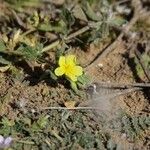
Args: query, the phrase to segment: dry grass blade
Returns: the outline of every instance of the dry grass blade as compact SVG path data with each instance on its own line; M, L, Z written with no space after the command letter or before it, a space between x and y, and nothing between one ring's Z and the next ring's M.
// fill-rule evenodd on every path
M97 109L99 108L89 107L76 107L72 108L62 107L44 107L39 109L41 110L39 111L48 110L86 110Z
M127 84L119 83L120 84L116 83L114 83L100 82L95 83L102 87L109 88L121 88L119 89L126 88L136 87L145 88L150 88L150 83L131 83Z

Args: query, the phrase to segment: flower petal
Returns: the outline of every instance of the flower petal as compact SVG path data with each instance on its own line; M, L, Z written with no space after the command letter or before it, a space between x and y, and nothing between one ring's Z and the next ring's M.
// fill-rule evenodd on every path
M72 74L76 75L77 76L81 76L83 73L83 68L79 66L74 66L72 69Z
M4 142L4 144L6 148L9 147L12 142L13 139L11 137L7 137Z
M77 81L77 76L73 74L71 73L73 72L65 72L65 75L73 81L75 81L73 82Z
M66 60L64 56L60 56L58 64L60 65L58 66L65 66L66 62L64 61Z
M0 137L0 145L3 144L4 140L5 140L3 136L1 134Z
M54 72L55 72L55 75L60 76L62 76L65 72L65 68L63 67L60 67L56 68Z
M76 59L75 55L70 55L66 56L66 65L71 65L72 66L73 64L73 67L76 63Z
M76 76L71 74L69 77L72 81L76 82L77 81L77 77Z

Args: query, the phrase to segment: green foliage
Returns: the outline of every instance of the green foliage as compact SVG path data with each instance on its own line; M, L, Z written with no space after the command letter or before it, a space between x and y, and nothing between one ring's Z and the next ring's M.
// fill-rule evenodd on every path
M66 33L66 25L63 20L58 20L60 21L49 23L51 22L45 23L40 23L38 27L39 30L47 32L45 31L52 31L53 33L53 31L57 33Z
M79 143L84 149L88 149L93 148L96 143L94 139L95 137L90 133L81 133L83 132L79 133L81 132L78 133L76 139L78 144Z
M0 44L0 51L10 54L14 56L19 55L19 59L22 58L27 62L33 60L37 62L39 57L43 56L43 52L45 52L53 48L61 47L65 51L64 45L69 47L67 39L67 36L71 34L72 32L80 30L83 26L88 25L90 30L84 33L80 32L78 41L80 41L87 44L98 40L102 41L102 40L107 38L110 34L110 30L112 26L120 26L125 23L125 18L116 16L107 0L102 1L94 0L89 0L87 1L85 0L78 3L71 9L66 7L68 5L64 5L60 8L58 13L54 12L55 13L51 12L50 15L47 15L41 11L33 10L33 14L25 15L23 19L25 22L23 26L30 30L35 32L39 32L39 36L35 35L31 36L30 32L22 33L21 29L14 29L16 30L11 29L13 32L13 36L6 36L9 34L4 33L2 37L5 38L5 43L1 41ZM40 31L45 32L50 32L60 39L57 43L53 45L53 43L45 47L44 48L46 41L44 44ZM24 0L16 0L14 1L10 0L6 0L16 8L18 8L25 6L33 6L29 4L38 4L42 3L38 0L35 1L31 0L26 1ZM77 39L77 34L73 35L73 40L69 38L70 42ZM1 59L1 62L6 63L7 59L5 61ZM47 37L44 39L49 40ZM85 22L82 24L84 22L80 22L80 20ZM51 17L54 15L56 17ZM53 42L53 36L52 39ZM18 57L15 58L18 59Z
M77 84L79 87L84 88L91 82L90 77L86 76L88 75L83 74L83 75L78 77L78 80Z
M150 124L150 117L147 115L143 115L131 116L125 113L126 112L121 112L114 120L114 118L109 122L103 123L104 129L105 130L107 131L108 129L110 130L111 128L112 132L120 134L125 136L126 139L133 142L138 142L141 138L147 129L148 130L149 130ZM118 141L117 144L115 140L114 142L113 136L112 136L108 134L107 137L107 149L111 150L118 149L116 150L123 149L124 149L124 146L129 149L130 146L126 144L121 141Z
M70 112L64 122L61 117L61 111L59 115L58 116L58 112L53 111L49 114L51 115L46 115L42 114L37 116L37 119L30 117L16 118L14 122L12 122L6 118L3 118L1 122L0 126L2 130L0 130L0 134L5 135L9 134L14 138L15 135L19 135L20 139L15 140L12 148L19 149L20 149L24 146L28 147L30 145L33 149L32 145L34 145L36 149L37 148L45 146L45 149L49 149L49 145L51 149L57 149L60 147L67 147L70 149L76 149L78 145L79 146L86 149L90 149L95 147L99 149L100 148L104 148L104 145L102 141L103 137L101 136L101 132L94 134L91 132L87 130L85 130L85 126L83 120L83 116L79 113L77 112L74 117ZM74 122L72 128L69 127L71 122ZM89 128L91 127L87 124L85 125ZM75 129L78 127L79 131ZM63 117L63 112L62 115ZM70 143L69 145L67 144Z
M131 116L126 115L122 117L122 124L123 130L127 135L127 137L133 141L134 140L139 138L142 132L143 131L149 128L150 122L150 117L148 116L135 116L131 117Z
M115 16L115 17L110 19L109 21L110 25L117 27L123 26L122 25L127 23L126 19L122 18L124 17L119 16Z
M136 132L134 132L134 128L132 126L132 122L131 122L129 117L125 116L122 118L123 128L124 131L132 141L136 136Z
M41 132L43 128L44 129L48 123L48 120L49 116L47 115L40 115L38 119L32 122L32 119L28 118L23 118L23 120L21 122L19 121L23 126L27 126L29 127L26 129L25 129L28 133L29 131L29 134L33 135L35 133Z
M19 8L26 6L30 7L39 6L40 2L40 0L6 0L7 2L11 4L11 6L18 10L22 10Z
M26 143L31 143L31 148L35 143L39 146L49 146L45 143L49 142L51 148L55 149L61 146L62 147L66 146L70 149L76 149L78 146L84 149L92 149L92 148L113 150L114 149L123 149L121 142L117 143L114 140L106 131L108 131L100 127L101 126L98 122L96 132L94 132L95 128L93 128L94 124L85 119L87 113L83 111L82 113L78 112L74 112L74 115L72 115L72 112L65 111L61 112L54 111L50 111L49 115L41 114L36 116L36 118L31 115L30 117L28 116L21 118L16 118L14 122L10 120L5 117L3 117L0 123L0 134L7 136L8 135L13 135L14 136L19 134L22 137L21 140L24 144L19 143L20 140L16 141L13 146L19 148L24 145L29 145ZM150 117L141 115L142 116L130 116L124 114L121 118L121 120L117 120L122 124L121 128L121 132L126 134L128 139L132 140L136 139L141 135L142 131L147 130L150 124ZM114 127L112 131L116 130Z
M45 128L48 123L48 121L49 115L43 116L45 115L41 115L37 121L37 124L41 129Z
M2 52L6 50L6 47L3 41L0 40L0 52Z
M115 142L111 139L109 139L107 143L107 147L109 150L113 150L116 149L117 145L118 144L114 143Z
M88 17L92 20L94 21L98 21L102 20L102 17L101 16L97 16L90 6L88 2L84 1L83 2L83 6L82 4L83 9L85 12L87 16Z
M0 64L6 65L10 65L11 64L10 61L7 60L1 56L0 57Z
M62 12L61 17L65 23L67 27L68 27L66 31L67 31L67 33L70 31L71 27L75 22L75 19L71 11L70 12L67 8L63 8Z
M82 93L79 93L79 89L84 88L87 86L90 81L90 78L84 74L83 75L78 77L78 81L76 82L74 82L70 80L70 84L71 88L75 93L80 95L81 97L82 95Z
M0 123L1 131L0 129L0 134L5 135L16 134L18 133L23 134L27 134L27 133L33 136L36 134L37 134L46 128L48 124L48 120L49 116L47 115L41 115L36 121L32 122L32 119L25 117L21 120L17 119L14 121L9 120L5 117L3 117Z
M50 69L49 71L50 75L51 79L52 79L56 81L58 78Z
M78 88L76 82L74 82L70 80L70 85L72 90L76 93L78 93Z
M77 19L87 22L88 21L86 15L83 10L81 6L79 5L77 5L73 8L72 13L73 11L73 16Z
M38 57L39 59L42 55L42 51L43 45L41 44L37 45L34 47L32 47L28 45L24 45L22 44L16 51L26 60L38 60Z
M1 127L0 134L3 134L4 136L8 136L11 132L13 125L14 127L14 122L10 120L5 117L3 117L0 123L0 129Z
M34 11L33 15L28 18L27 19L28 23L33 27L37 27L39 25L40 21L40 17L37 11Z
M140 62L141 60L143 64L146 69L150 70L150 56L147 54L145 53L141 55L141 59ZM137 58L135 58L134 61L136 65L136 70L139 77L143 78L144 74L143 68L142 67Z

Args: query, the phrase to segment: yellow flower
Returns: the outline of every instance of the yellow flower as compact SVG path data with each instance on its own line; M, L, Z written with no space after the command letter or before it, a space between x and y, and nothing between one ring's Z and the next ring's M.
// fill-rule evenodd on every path
M83 68L77 65L76 64L76 57L73 55L70 55L66 56L60 56L58 64L59 64L59 67L55 69L55 73L58 77L59 76L65 75L73 81L75 81L73 82L77 81L78 76L81 76L83 73Z

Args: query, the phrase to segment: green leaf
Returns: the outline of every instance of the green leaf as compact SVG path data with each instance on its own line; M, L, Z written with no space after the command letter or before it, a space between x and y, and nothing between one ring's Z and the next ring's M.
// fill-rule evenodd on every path
M45 128L48 122L49 115L47 115L45 116L41 115L37 122L37 123L41 129Z
M98 21L102 20L102 17L101 16L97 16L95 12L93 11L88 2L85 1L81 4L83 4L82 7L86 14L90 19L94 21Z
M78 90L76 82L74 82L70 80L70 84L72 89L75 93L78 93Z
M41 2L39 1L41 0L6 0L6 1L15 7L15 8L25 6L32 7L39 6Z
M0 41L0 52L2 52L6 50L6 47L3 41Z
M138 121L139 119L139 124L143 130L147 129L147 124L145 123L146 117L139 117Z
M0 123L1 127L0 128L0 134L3 134L4 136L8 136L11 132L12 127L15 125L14 121L7 119L9 118L3 117L1 122Z
M38 132L42 131L37 123L38 122L34 122L29 130L30 134L33 132Z
M36 60L40 57L42 56L42 51L41 53L43 46L42 44L39 44L35 47L30 47L32 46L22 44L16 51L20 53L20 55L21 55L25 58L23 59L32 60Z
M109 150L113 150L116 149L116 143L113 143L115 142L111 139L109 139L107 143L107 147Z
M84 86L88 84L89 84L90 80L90 79L87 75L83 74L83 75L78 77L78 82L82 84ZM78 83L77 82L77 84L78 84Z
M63 8L61 16L62 20L64 21L68 28L68 33L69 31L70 30L72 25L75 23L75 19L71 11L70 12L67 8Z
M119 16L113 18L112 17L109 21L111 25L116 26L120 26L126 23L128 23L126 22L128 21L123 18Z
M38 27L39 30L46 31L52 31L52 25L50 24L41 23Z
M28 18L29 23L34 27L37 27L39 24L39 18L40 20L39 15L37 11L34 11L32 16Z
M88 21L86 16L80 5L76 5L72 11L73 11L73 16L74 14L75 18L82 20L86 22Z
M56 81L58 78L51 70L49 70L50 74L50 77L54 80Z
M53 31L59 33L65 33L66 31L66 25L64 21L62 20L59 21L54 23L48 23L50 24L46 23L41 23L38 27L39 30L44 31Z
M1 56L0 57L0 64L6 65L10 65L12 63L10 62Z
M142 53L141 60L142 61L144 66L146 67L144 68L150 69L150 56L147 55L149 54L144 53L143 55ZM136 65L136 69L137 73L139 76L139 77L143 77L144 76L144 72L142 67L140 63L138 61L136 57L134 60L134 61Z
M2 120L1 124L3 124L5 126L10 126L8 127L14 126L15 123L7 118L5 116Z
M137 135L138 134L139 134L141 130L141 128L139 124L139 120L138 117L132 117L132 122L134 129Z
M144 66L149 69L150 69L150 56L148 54L144 53L142 56L142 61L144 62Z

